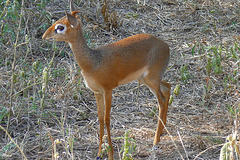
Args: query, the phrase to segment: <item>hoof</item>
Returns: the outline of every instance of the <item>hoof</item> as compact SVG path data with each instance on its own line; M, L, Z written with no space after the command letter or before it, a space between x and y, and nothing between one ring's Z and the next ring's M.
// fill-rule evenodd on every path
M97 157L96 160L101 160L102 158L101 157Z
M152 150L155 151L159 151L161 149L156 145L152 147Z
M152 147L152 151L157 154L162 152L163 151L159 148L160 147L156 145Z

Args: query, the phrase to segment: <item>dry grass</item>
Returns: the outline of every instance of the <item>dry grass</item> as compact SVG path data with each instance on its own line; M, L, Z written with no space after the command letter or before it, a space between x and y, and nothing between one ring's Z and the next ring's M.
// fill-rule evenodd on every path
M130 130L129 136L136 141L136 149L132 157L136 159L219 159L221 149L227 136L236 131L238 136L236 142L239 146L239 125L238 120L240 105L240 34L240 4L238 0L168 0L158 1L112 0L108 5L108 14L115 13L119 20L114 23L123 23L113 30L107 23L108 29L104 28L106 21L101 11L103 0L77 0L76 2L82 19L87 41L90 47L95 47L116 41L135 34L144 33L152 34L163 39L170 44L171 52L171 62L164 78L173 85L172 92L176 85L180 85L179 95L173 95L173 102L169 107L167 123L168 132L164 131L158 150L152 150L152 144L157 121L157 101L148 89L144 86L139 86L136 82L118 87L114 90L111 117L112 137L117 139L113 140L115 158L120 159L120 152L125 140L118 137L124 137L125 130ZM0 63L0 159L24 159L24 155L29 159L50 159L58 153L59 159L95 159L98 146L98 120L95 100L92 92L85 87L78 67L68 46L63 43L46 42L42 41L41 36L52 23L52 19L56 20L64 15L64 9L68 9L68 4L64 1L58 0L49 2L37 0L33 1L26 0L23 7L16 1L14 10L12 2L7 6L0 1L1 6ZM46 66L48 79L45 79L46 90L43 90L43 71ZM22 10L22 23L19 22L21 10ZM21 29L17 30L20 23ZM88 23L83 16L87 17ZM94 23L89 22L94 19ZM29 38L24 38L26 34Z

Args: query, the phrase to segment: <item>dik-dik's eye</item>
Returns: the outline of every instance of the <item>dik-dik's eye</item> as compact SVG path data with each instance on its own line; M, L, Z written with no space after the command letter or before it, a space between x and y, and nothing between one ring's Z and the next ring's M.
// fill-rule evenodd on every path
M65 28L64 26L59 25L57 28L57 30L63 31Z
M66 29L66 25L61 24L57 24L55 27L55 32L59 34L61 34L65 33Z

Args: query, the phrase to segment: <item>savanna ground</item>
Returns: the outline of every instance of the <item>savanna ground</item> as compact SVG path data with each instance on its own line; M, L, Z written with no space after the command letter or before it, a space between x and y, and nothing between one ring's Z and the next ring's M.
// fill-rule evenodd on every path
M112 0L107 4L102 0L76 0L75 2L84 27L86 41L92 48L120 40L129 36L141 33L146 33L154 35L164 40L169 44L171 51L171 61L164 77L172 86L172 101L168 111L167 125L161 138L159 149L151 150L158 118L157 101L148 88L135 82L118 87L114 90L111 115L111 130L113 141L115 159L123 158L122 146L128 158L139 159L211 159L228 158L239 159L239 143L240 75L240 0L150 0L146 1L126 0ZM41 36L54 21L64 16L64 10L70 11L68 2L63 0L0 0L0 56L0 159L52 159L53 155L58 155L55 159L95 159L98 148L98 120L96 104L93 93L85 87L81 74L68 45L62 42L42 41ZM102 151L105 159L107 151ZM128 141L130 150L126 151Z

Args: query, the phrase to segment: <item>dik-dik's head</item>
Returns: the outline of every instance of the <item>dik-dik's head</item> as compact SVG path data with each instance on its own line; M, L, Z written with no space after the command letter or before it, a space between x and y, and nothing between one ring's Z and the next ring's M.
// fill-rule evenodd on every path
M53 39L56 41L62 41L71 42L71 40L73 40L77 33L79 29L80 26L81 28L81 24L77 17L77 15L78 11L76 11L73 5L72 1L70 1L70 4L71 14L70 14L66 12L66 16L60 19L56 22L50 27L48 28L42 37L44 39Z

